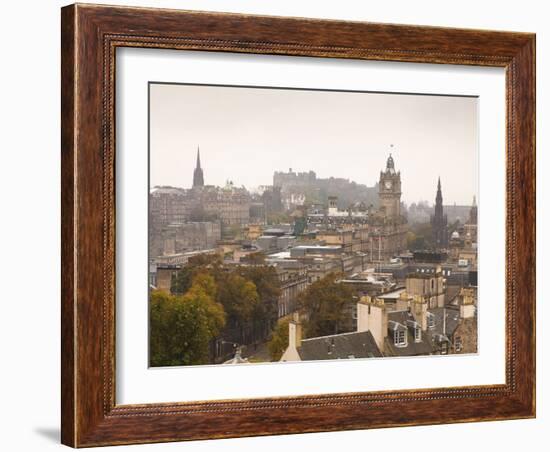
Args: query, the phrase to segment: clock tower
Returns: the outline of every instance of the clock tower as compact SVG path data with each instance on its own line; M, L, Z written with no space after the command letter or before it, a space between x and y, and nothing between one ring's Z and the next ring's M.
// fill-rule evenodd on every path
M389 219L396 220L400 218L401 179L400 176L400 172L396 172L395 167L394 160L391 154L388 157L385 171L380 171L379 190L379 202L380 210L384 213L386 218Z

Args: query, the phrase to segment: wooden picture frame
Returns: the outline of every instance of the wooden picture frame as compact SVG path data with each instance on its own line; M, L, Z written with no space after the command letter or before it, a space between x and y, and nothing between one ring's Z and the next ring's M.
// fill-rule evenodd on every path
M535 38L534 34L306 19L75 4L62 8L62 369L62 443L76 447L328 431L412 425L527 418L535 417ZM206 402L189 402L123 406L115 404L115 146L114 121L115 51L119 46L337 58L502 67L506 69L506 384L500 385L353 393Z

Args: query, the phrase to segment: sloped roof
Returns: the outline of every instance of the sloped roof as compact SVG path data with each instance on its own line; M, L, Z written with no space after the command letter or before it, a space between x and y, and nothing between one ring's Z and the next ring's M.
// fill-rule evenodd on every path
M434 334L444 334L447 336L451 336L454 332L458 326L460 322L460 314L458 309L448 308L438 308L430 309L429 311L435 318L435 327L433 331ZM445 313L445 323L443 320L443 316Z
M385 341L385 346L386 354L390 356L406 356L429 355L434 351L431 341L431 335L426 332L422 332L421 339L419 342L415 342L411 327L410 329L406 326L417 322L414 321L414 317L409 311L396 311L388 313L388 335ZM398 346L394 345L393 335L392 324L398 324L407 330L407 346Z
M360 358L383 357L370 331L358 332L345 333L302 340L301 345L297 350L300 356L303 361L310 360L342 359Z

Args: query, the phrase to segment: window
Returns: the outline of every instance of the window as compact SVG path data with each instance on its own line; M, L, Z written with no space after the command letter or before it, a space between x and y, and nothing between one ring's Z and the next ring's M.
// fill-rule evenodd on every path
M421 342L422 338L422 334L421 329L419 325L416 325L414 328L414 339L416 343Z
M460 336L456 336L454 342L454 347L456 352L460 352L461 351L463 346L462 343L462 339Z
M428 312L427 319L428 328L433 329L435 326L435 316L431 313Z
M403 329L399 328L394 331L394 342L395 346L400 347L406 347L407 345L406 331Z

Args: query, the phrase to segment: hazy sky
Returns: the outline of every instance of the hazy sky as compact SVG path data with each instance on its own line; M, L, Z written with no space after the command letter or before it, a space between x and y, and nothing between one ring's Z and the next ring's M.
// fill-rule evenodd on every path
M237 185L249 188L271 184L274 170L315 171L318 177L341 177L370 186L375 184L391 150L397 170L401 172L403 201L409 203L424 200L434 203L438 175L441 176L444 204L470 204L478 186L477 99L461 97L252 88L151 84L150 89L150 172L151 186L160 185L191 187L197 147L200 146L205 185L224 185L229 178Z

